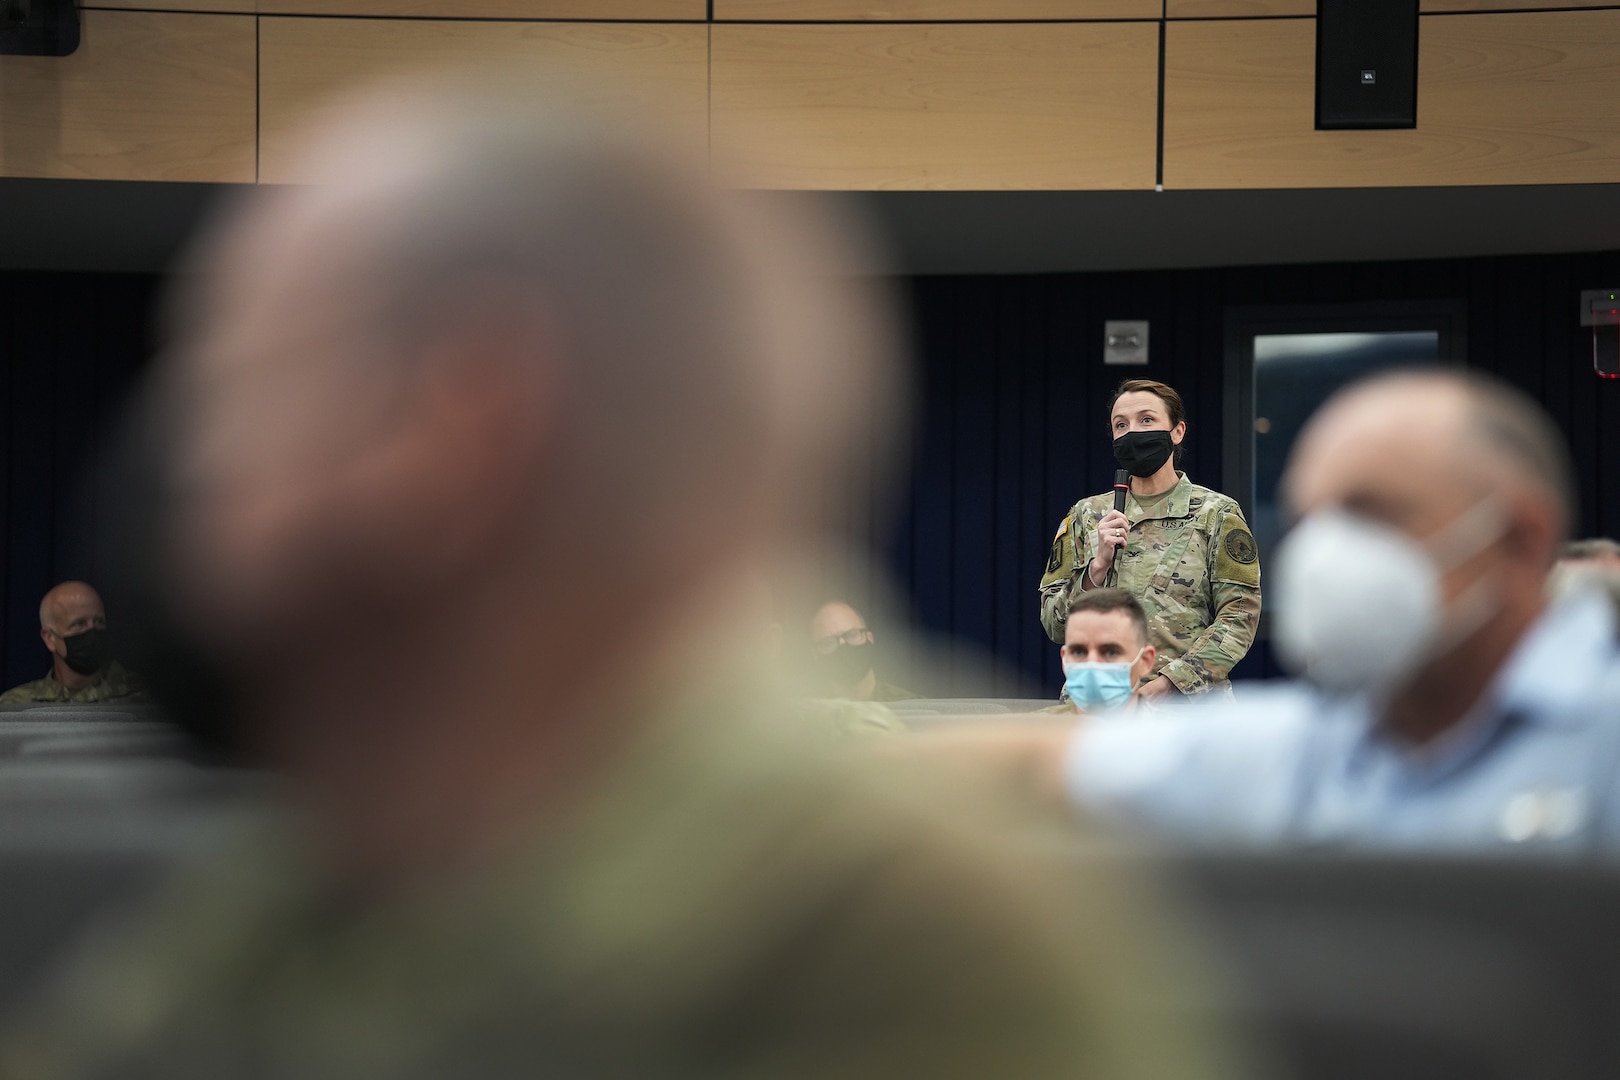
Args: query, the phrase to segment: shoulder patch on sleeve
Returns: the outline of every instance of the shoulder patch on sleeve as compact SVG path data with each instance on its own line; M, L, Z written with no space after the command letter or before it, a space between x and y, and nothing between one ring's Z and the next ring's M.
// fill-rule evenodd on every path
M1053 542L1045 572L1048 576L1057 573L1063 566L1064 534L1060 532Z
M1258 587L1260 576L1258 545L1239 513L1229 512L1222 517L1215 557L1213 579Z
M1067 515L1060 524L1054 538L1054 542L1060 541L1069 528L1072 518Z
M1258 558L1255 542L1251 534L1245 529L1235 528L1226 532L1223 544L1225 552L1233 561L1245 565L1256 563Z

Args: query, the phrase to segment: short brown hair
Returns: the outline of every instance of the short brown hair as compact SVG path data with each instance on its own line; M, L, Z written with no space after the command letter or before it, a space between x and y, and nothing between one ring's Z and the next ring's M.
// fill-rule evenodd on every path
M1106 588L1082 592L1076 591L1070 600L1067 615L1071 616L1079 612L1090 611L1105 613L1120 611L1125 613L1136 629L1142 642L1147 643L1149 639L1147 618L1143 606L1129 593L1119 588Z
M1109 417L1112 418L1112 412L1120 397L1128 393L1145 392L1159 397L1165 403L1171 428L1185 422L1185 409L1183 399L1175 389L1167 384L1159 381L1146 379L1129 379L1122 382L1115 391L1109 406ZM1175 450L1176 462L1180 463L1184 446L1177 446Z

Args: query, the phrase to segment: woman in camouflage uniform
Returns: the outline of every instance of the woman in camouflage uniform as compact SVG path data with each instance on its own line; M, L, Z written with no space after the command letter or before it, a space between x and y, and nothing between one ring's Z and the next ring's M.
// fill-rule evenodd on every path
M1150 639L1159 655L1140 692L1146 698L1175 693L1196 694L1225 686L1230 669L1245 655L1254 638L1260 615L1260 570L1256 545L1235 499L1192 483L1177 467L1186 430L1183 400L1172 387L1151 380L1128 380L1117 389L1109 411L1116 458L1132 475L1124 513L1114 512L1112 492L1081 499L1059 525L1041 585L1041 621L1051 639L1061 643L1071 592L1115 585L1128 591L1141 603L1148 616Z

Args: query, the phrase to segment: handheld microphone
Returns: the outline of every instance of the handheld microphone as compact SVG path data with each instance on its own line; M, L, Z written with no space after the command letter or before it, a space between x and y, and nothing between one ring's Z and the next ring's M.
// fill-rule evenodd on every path
M1130 472L1125 469L1118 469L1115 474L1114 489L1114 510L1120 512L1125 510L1126 499L1129 488Z

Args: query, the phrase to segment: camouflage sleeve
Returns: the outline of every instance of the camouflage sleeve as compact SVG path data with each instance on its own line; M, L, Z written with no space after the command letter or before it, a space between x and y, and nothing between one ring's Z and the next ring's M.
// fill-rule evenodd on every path
M1180 658L1166 665L1161 672L1184 694L1204 693L1228 678L1231 668L1247 654L1257 631L1261 609L1260 572L1257 545L1235 503L1222 514L1214 541L1211 545L1208 569L1214 618Z
M1074 531L1071 527L1074 517L1072 511L1059 525L1040 584L1040 617L1042 625L1051 640L1060 644L1064 638L1068 606L1072 591L1076 586L1079 568L1082 564L1075 546Z
M23 704L34 703L40 700L36 692L36 681L23 684L0 693L0 704Z

